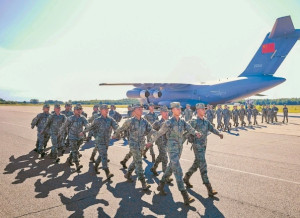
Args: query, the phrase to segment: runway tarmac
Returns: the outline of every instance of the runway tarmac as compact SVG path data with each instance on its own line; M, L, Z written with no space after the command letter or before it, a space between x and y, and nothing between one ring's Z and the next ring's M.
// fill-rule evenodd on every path
M31 120L41 111L41 107L19 106L0 106L0 168L2 172L0 176L0 217L126 217L300 217L300 114L290 114L289 124L261 124L258 116L259 126L247 127L231 133L224 133L224 139L220 140L217 136L210 134L208 138L208 144L206 157L208 165L208 175L213 187L220 193L213 199L208 197L206 189L202 183L199 171L194 174L190 182L195 186L187 192L196 199L190 206L185 206L182 202L182 198L175 181L172 186L166 186L167 196L159 196L156 188L162 173L158 177L154 177L150 171L152 164L149 159L150 155L143 162L147 181L151 186L151 191L147 192L142 191L140 182L128 183L123 176L126 171L121 169L120 162L128 151L128 146L121 140L109 147L110 171L115 174L111 182L106 182L104 170L99 176L94 173L93 164L88 162L93 148L93 142L86 143L81 148L83 169L81 173L76 172L65 163L67 154L62 157L60 164L55 164L49 157L39 159L37 154L32 151L35 145L36 137L36 129L32 130L30 126ZM192 164L194 157L189 144L184 147L181 162L184 174ZM90 116L92 108L83 108ZM279 113L278 119L283 121ZM49 141L48 148L52 145Z

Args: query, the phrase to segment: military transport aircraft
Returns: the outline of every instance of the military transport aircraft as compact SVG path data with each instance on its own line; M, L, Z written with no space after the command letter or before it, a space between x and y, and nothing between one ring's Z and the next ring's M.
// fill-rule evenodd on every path
M273 76L276 71L288 54L291 49L300 38L300 29L295 29L290 16L286 16L277 19L271 32L267 34L262 44L245 70L236 78L229 80L220 81L212 83L189 84L181 83L101 83L100 86L131 85L135 87L134 89L127 91L127 97L139 99L142 104L153 103L158 106L164 105L169 106L171 102L175 101L180 102L184 107L187 103L195 107L195 104L200 102L213 105L232 102L241 99L256 95L280 84L287 79Z

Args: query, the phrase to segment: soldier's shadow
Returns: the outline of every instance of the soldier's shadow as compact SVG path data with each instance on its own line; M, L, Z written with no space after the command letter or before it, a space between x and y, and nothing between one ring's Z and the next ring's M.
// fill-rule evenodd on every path
M225 217L219 209L214 205L214 200L219 201L219 199L217 197L211 198L210 197L206 198L203 197L197 193L190 189L187 191L194 197L200 201L205 208L204 214L203 215L199 214L201 218L202 217L210 217L223 218Z
M17 184L22 183L27 179L40 176L47 177L47 176L52 178L56 177L59 173L59 172L64 171L64 168L59 166L59 164L55 164L52 159L50 159L46 156L45 158L41 159L38 158L39 156L36 152L32 151L29 154L23 155L17 158L15 158L13 154L9 159L10 163L5 167L3 175L4 174L12 174L17 171L19 171L12 184ZM52 164L55 166L51 167L48 166Z

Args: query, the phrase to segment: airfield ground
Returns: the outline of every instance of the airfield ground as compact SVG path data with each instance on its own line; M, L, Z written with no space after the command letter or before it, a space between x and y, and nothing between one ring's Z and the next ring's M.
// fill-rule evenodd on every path
M63 156L60 164L54 164L50 158L39 159L37 154L33 150L36 138L36 131L30 128L31 119L41 111L41 107L0 106L0 142L1 146L0 159L0 217L129 217L275 217L300 217L300 114L291 114L288 124L279 123L272 125L260 123L260 116L258 126L239 129L230 134L225 132L223 141L212 134L208 137L207 159L208 167L208 175L213 186L219 193L215 199L208 198L206 190L202 184L199 171L191 178L191 182L195 187L188 192L197 200L189 206L184 206L182 199L176 185L166 187L167 196L159 196L156 188L162 173L156 179L150 171L152 164L147 158L143 162L148 183L152 185L151 192L142 192L140 182L132 183L126 182L123 176L125 171L121 169L119 162L128 151L128 146L124 145L123 140L117 141L109 148L110 168L115 175L110 183L105 180L105 175L102 169L100 175L94 174L93 165L88 161L93 147L93 141L81 146L83 168L81 173L76 172L65 163L67 155ZM189 145L185 145L181 161L181 165L185 173L191 165L194 157ZM92 108L85 107L86 113L91 114ZM281 114L277 117L282 120Z

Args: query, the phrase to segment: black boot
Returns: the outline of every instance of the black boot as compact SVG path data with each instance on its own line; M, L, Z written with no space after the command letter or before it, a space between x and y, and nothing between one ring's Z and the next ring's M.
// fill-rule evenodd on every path
M127 161L125 159L120 162L120 163L124 169L127 169L126 163Z
M109 179L113 177L114 175L115 174L111 174L109 168L105 168L107 169L104 169L107 179Z
M190 182L189 180L191 176L189 173L186 173L183 179L184 183L185 183L187 188L193 188L193 186Z
M100 172L98 168L100 163L101 162L96 162L94 166L94 169L96 174L100 174Z
M149 170L155 175L153 176L158 176L159 175L156 170L157 169L157 165L155 163L154 166Z
M159 192L159 194L163 195L167 195L167 194L164 190L165 182L160 181L159 185L158 185L157 189Z
M66 163L67 163L71 166L73 166L74 165L72 159L73 158L69 156L67 159Z
M146 183L145 178L141 178L143 179L140 179L142 185L142 189L145 191L150 189L149 188L152 186L148 184L147 185L147 181Z
M150 155L152 156L152 163L156 162L155 161L155 154Z
M76 162L75 165L76 163L76 171L80 172L80 169L84 167L78 163L80 162Z
M131 177L132 172L130 172L128 171L124 176L127 180L129 182L133 182L132 178Z
M209 197L212 197L218 193L217 191L213 190L211 184L209 183L204 185L206 186L206 189L207 187Z
M183 195L184 203L185 205L189 205L191 203L195 201L195 199L191 197L190 198L186 190L182 191L181 190L182 197Z

